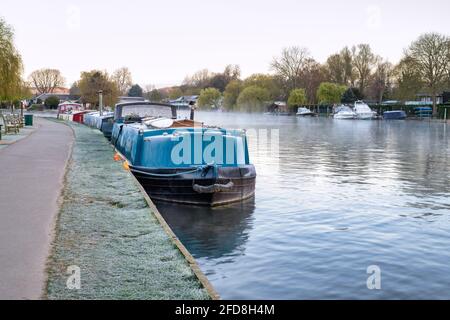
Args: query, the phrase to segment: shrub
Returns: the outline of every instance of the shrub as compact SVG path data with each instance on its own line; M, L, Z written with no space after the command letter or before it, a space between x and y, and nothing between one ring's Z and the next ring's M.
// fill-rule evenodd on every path
M45 101L45 106L52 109L56 109L58 106L60 102L59 98L55 96L49 96Z
M293 107L297 107L306 104L307 100L306 95L306 93L304 89L295 89L291 91L288 100L288 106Z
M269 100L269 94L268 90L257 86L249 86L242 91L239 95L237 102L238 107L242 110L252 112L263 111L265 103Z

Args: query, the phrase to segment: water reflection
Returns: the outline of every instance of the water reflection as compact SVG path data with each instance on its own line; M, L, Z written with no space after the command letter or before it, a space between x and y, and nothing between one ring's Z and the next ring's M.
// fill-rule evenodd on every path
M181 240L198 260L199 264L223 298L288 299L353 299L450 298L450 278L448 270L450 238L448 231L450 227L450 163L449 130L444 124L415 121L336 121L320 118L310 119L256 115L197 112L197 119L208 124L231 128L266 129L278 129L280 138L278 165L255 145L250 145L250 156L257 169L256 198L253 202L231 207L212 209L160 204L160 210ZM366 268L372 264L380 265L384 276L382 292L366 290Z
M244 254L246 244L252 224L255 207L255 199L251 198L241 203L215 208L211 208L196 206L189 206L160 202L156 202L156 205L177 236L181 239L183 243L196 259L206 257L212 259L217 259L227 256L236 256Z

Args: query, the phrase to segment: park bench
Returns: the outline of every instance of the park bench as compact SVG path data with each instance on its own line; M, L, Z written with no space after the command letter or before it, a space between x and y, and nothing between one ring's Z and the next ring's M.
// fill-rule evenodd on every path
M20 118L18 118L13 115L7 115L1 114L1 118L2 117L5 134L11 133L12 132L16 134L19 133L20 123Z
M10 118L10 121L17 125L19 128L19 129L24 127L24 122L23 117L22 117L18 114L14 114L14 113L7 116Z

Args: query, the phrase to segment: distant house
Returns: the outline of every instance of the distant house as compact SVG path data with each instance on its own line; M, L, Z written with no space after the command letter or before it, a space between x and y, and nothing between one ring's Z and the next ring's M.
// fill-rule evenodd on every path
M423 93L418 93L420 94L416 94L416 100L422 103L427 104L432 104L433 102L433 98L431 94ZM440 104L444 103L443 100L443 94L440 94L436 96L436 104Z
M51 96L56 96L60 100L60 104L61 103L68 101L76 102L77 101L80 99L80 96L72 95L70 93L68 94L61 94L49 93L45 93L34 97L31 100L32 103L36 104L39 102L45 102L46 99Z

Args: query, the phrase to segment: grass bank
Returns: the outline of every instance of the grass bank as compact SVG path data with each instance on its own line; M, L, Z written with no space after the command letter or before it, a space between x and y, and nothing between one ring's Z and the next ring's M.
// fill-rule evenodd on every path
M193 272L185 258L169 237L153 214L138 187L129 173L123 170L121 163L113 161L113 150L100 132L81 125L71 124L75 134L72 158L68 166L59 217L55 227L56 231L54 242L48 265L48 278L46 298L51 299L209 299L209 295ZM66 269L70 266L78 266L80 271L81 288L69 290L66 284L69 276Z

